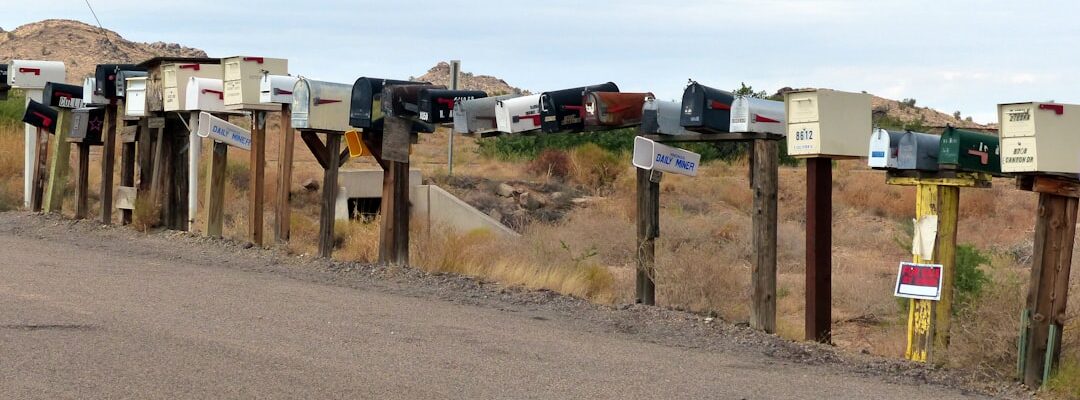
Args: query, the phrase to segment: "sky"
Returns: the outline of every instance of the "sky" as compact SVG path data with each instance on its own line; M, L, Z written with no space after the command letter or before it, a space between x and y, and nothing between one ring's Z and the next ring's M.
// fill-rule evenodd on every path
M968 0L908 1L880 0L611 0L522 2L509 0L410 1L248 0L159 2L124 0L90 0L102 25L130 40L172 42L202 49L214 58L241 55L287 58L291 74L348 83L361 76L404 78L421 75L437 62L459 59L465 72L498 76L512 85L538 92L612 81L623 91L650 91L663 99L678 99L689 78L728 91L744 83L771 93L782 87L823 87L851 91L865 91L892 99L915 98L918 106L928 106L949 113L957 110L981 123L995 122L997 103L1050 100L1080 104L1080 2ZM8 7L0 16L0 27L9 30L23 24L49 18L71 19L96 24L84 0L38 0L35 7Z

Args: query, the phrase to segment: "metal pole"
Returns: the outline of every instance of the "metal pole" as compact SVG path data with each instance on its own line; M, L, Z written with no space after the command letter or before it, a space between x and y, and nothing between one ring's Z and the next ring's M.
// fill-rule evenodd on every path
M460 69L460 60L450 60L450 90L457 90L458 88ZM448 157L448 175L452 177L453 169L454 147L454 132L452 127L449 132Z

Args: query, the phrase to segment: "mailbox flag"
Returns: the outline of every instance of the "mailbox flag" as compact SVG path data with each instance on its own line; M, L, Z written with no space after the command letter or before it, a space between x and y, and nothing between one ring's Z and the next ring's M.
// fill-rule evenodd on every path
M208 137L216 141L224 143L228 145L250 151L251 147L251 137L250 132L240 127L220 118L214 116L207 112L200 112L197 135L204 138Z
M647 138L638 136L635 140L635 144L633 156L633 166L650 170L656 170L690 176L696 176L701 156L694 152L657 143Z

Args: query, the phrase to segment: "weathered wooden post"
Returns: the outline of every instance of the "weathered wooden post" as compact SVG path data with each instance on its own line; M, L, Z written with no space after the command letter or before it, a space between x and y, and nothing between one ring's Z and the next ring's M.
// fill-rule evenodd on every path
M89 186L88 178L90 147L103 145L102 134L105 122L105 108L79 108L72 113L72 129L68 140L76 144L78 150L77 161L76 197L74 219L83 219L87 217L89 210L88 198Z
M189 140L193 145L192 154L197 152L194 147L201 148L202 138L211 137L214 126L218 127L219 133L228 132L231 128L241 139L250 137L246 130L240 129L218 117L214 117L209 113L216 113L224 117L226 113L224 103L223 83L220 79L203 77L189 73L185 83L181 86L185 93L181 109L189 113ZM207 211L205 235L221 238L223 230L225 181L228 145L221 140L215 140L213 145L207 183L206 204ZM198 175L199 157L191 156L188 160L187 170L193 175ZM198 188L189 187L186 195L190 201L197 200ZM216 65L204 65L203 69L209 74L221 69ZM160 162L155 161L154 182L161 180L158 166ZM188 215L189 228L195 231L194 222L198 217ZM242 140L238 140L239 147L249 149L249 145ZM198 178L193 179L189 176L189 185L198 185ZM205 119L207 124L212 120L216 125L203 125ZM189 206L188 210L198 210ZM158 188L156 183L151 187ZM234 140L228 136L226 140ZM155 160L161 159L155 156Z
M248 227L248 240L259 247L263 245L263 230L265 194L265 142L266 112L279 110L278 104L265 104L260 101L261 81L264 75L288 75L288 60L262 57L236 56L223 59L224 102L227 109L251 111L252 115L251 121L250 184L248 195L249 204Z
M291 119L291 105L293 98L293 90L298 78L290 76L264 74L260 82L260 101L264 104L271 104L280 109L280 136L278 162L278 178L277 203L274 227L275 242L279 244L287 243L289 238L291 217L290 198L293 153L296 133L292 130Z
M201 138L210 138L214 144L207 193L207 235L213 237L221 237L222 233L224 211L225 170L227 158L227 145L250 151L254 150L250 132L221 118L216 117L205 111L199 113L197 136Z
M1065 324L1072 256L1076 230L1080 181L1076 178L1080 170L1080 162L1075 153L1077 145L1075 130L1080 124L1080 105L1030 102L998 105L1001 141L1001 164L1003 172L1019 174L1017 184L1019 189L1035 192L1039 195L1034 238L1034 255L1027 298L1019 337L1018 374L1027 386L1034 388L1047 383L1059 363Z
M106 126L101 164L101 184L100 188L101 220L102 224L112 224L114 166L116 153L117 128L120 123L120 100L123 96L123 82L120 75L121 71L141 71L145 69L131 64L98 64L95 71L95 93L104 97L108 102L106 106Z
M72 127L72 110L82 106L81 88L73 85L51 82L46 85L43 99L45 104L59 109L56 136L52 141L50 153L52 154L47 182L44 195L43 206L44 213L61 212L69 167L70 153L70 145L67 139Z
M827 342L831 341L832 212L832 164L834 159L865 157L871 130L871 95L863 93L852 93L829 90L803 90L785 93L784 119L786 123L787 150L789 155L805 159L807 179L806 209L805 308L805 340ZM760 112L751 111L746 119L769 119Z
M42 102L43 98L43 90L47 82L66 82L66 69L64 63L57 61L23 60L13 60L8 63L6 84L12 88L23 89L26 104L29 105L31 101ZM34 171L38 164L37 160L39 136L37 127L25 125L24 180L24 207L31 208L32 197L34 182Z
M55 133L59 112L45 104L32 100L27 104L22 121L36 129L35 137L37 141L34 148L35 152L35 163L32 172L31 203L31 211L40 212L42 208L48 150L48 134Z
M133 220L133 212L136 206L137 190L135 183L136 143L138 136L148 134L139 132L145 126L149 126L147 107L149 102L147 97L148 73L144 71L120 71L117 75L117 96L121 98L122 124L120 137L121 149L120 184L117 189L117 208L121 210L121 225L130 225Z

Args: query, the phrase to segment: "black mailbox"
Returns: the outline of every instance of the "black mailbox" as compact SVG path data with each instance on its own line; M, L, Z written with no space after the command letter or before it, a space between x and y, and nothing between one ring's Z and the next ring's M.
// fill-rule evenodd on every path
M381 106L384 115L399 117L414 117L419 115L419 99L421 91L427 89L445 89L445 87L440 85L433 85L425 83L414 83L407 85L394 85L384 88Z
M734 100L733 93L705 86L695 82L691 82L684 91L682 102L682 112L679 123L688 130L703 133L725 133L729 132L731 106Z
M96 66L95 75L95 93L103 96L107 99L117 99L117 76L118 72L123 70L128 71L146 71L146 67L140 67L133 64L100 64Z
M43 103L53 107L69 109L74 109L82 107L82 87L80 86L54 82L47 82L43 92Z
M22 121L28 124L45 130L51 133L55 133L58 116L58 111L47 105L36 101L30 100L25 111Z
M102 134L106 119L106 113L105 108L81 108L73 110L72 115L72 124L68 139L69 142L91 145L103 145Z
M586 91L603 92L619 92L617 85L611 82L600 84L541 93L540 102L541 130L546 133L569 132L576 132L583 131L585 127L584 120L585 113L584 104L584 95Z
M477 90L454 90L426 88L420 91L419 96L418 111L420 120L429 123L447 123L453 121L453 110L457 101L461 101L487 97L485 92Z
M408 85L417 84L418 82L377 78L361 77L355 81L352 90L350 109L350 118L349 125L356 128L366 129L375 127L374 122L382 118L381 98L384 87L394 85Z
M8 64L0 64L0 101L7 99L11 87L8 83Z

